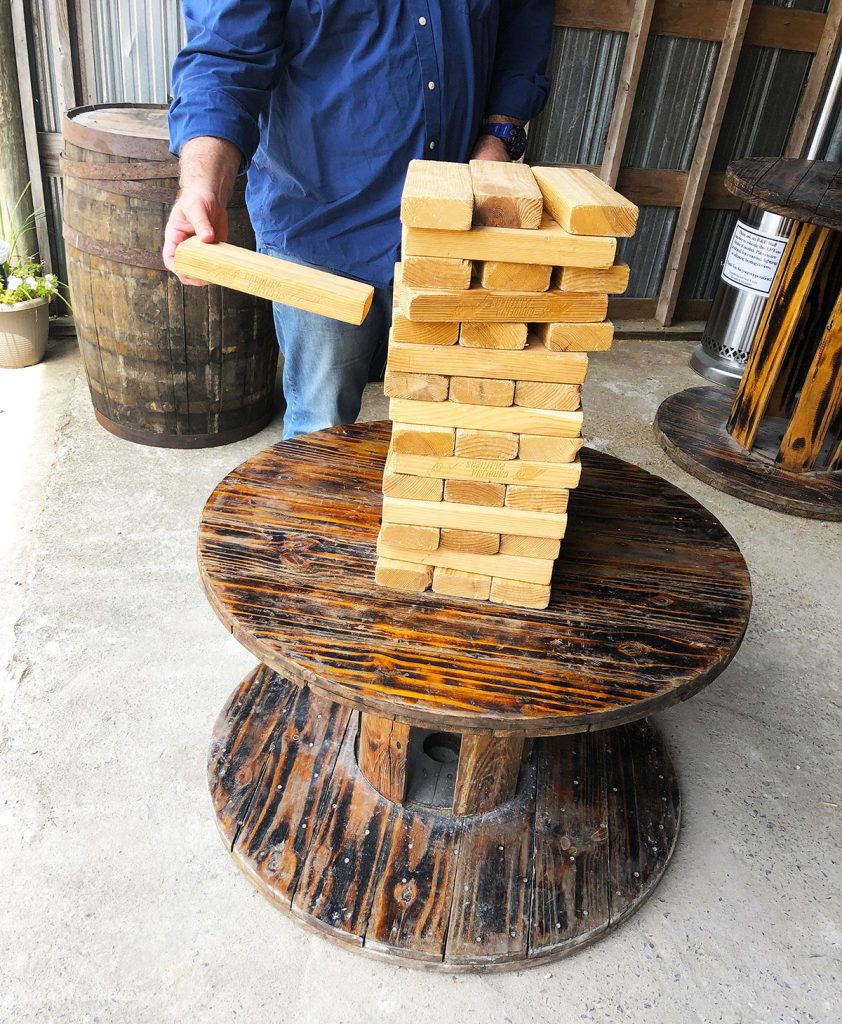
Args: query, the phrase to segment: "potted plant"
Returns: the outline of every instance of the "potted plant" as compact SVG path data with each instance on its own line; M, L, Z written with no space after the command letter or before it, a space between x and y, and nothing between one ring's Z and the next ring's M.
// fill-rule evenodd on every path
M17 254L21 242L33 227L37 214L30 214L19 226L14 223L15 216L25 191L10 212L0 211L0 367L17 368L36 364L42 360L46 350L49 321L49 303L55 296L63 299L58 290L58 280L54 274L44 274L42 265L32 257L20 258Z

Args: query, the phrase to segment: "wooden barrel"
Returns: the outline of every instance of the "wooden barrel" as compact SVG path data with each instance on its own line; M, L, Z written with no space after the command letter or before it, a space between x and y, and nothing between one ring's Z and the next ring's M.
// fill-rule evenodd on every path
M109 431L133 442L173 448L197 448L225 444L251 435L267 424L273 412L278 350L269 302L217 287L185 287L164 268L161 257L164 227L177 190L178 162L169 152L165 105L111 104L70 109L63 123L64 235L67 250L69 283L76 328L97 420ZM255 246L240 182L229 207L229 239L238 246Z

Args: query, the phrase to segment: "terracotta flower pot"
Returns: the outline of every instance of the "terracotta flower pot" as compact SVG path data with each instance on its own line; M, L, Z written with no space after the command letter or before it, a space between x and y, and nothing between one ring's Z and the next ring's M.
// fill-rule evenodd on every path
M46 350L49 324L48 301L45 297L8 305L0 304L0 368L21 368L39 363L43 358Z

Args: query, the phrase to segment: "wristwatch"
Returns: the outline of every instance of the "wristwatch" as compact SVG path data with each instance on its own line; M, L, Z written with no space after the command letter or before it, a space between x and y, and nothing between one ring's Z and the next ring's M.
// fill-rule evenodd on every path
M522 126L508 123L488 123L483 125L481 135L490 135L502 140L511 160L518 160L525 152L527 140L526 132Z

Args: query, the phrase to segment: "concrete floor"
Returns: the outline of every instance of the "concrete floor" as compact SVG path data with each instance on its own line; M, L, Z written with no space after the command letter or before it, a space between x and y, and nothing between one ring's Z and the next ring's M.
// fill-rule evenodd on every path
M0 1016L2 1022L246 1022L351 1024L357 1022L625 1023L836 1024L842 1019L842 794L840 790L840 612L842 608L842 526L794 519L731 499L685 475L661 453L650 428L659 401L698 380L687 367L689 342L627 341L596 360L586 392L586 431L592 444L658 472L692 493L717 514L737 539L752 570L756 600L747 639L735 661L717 682L693 700L660 716L683 782L684 824L674 862L652 900L628 923L596 945L551 967L507 975L443 977L394 967L344 952L301 930L267 904L236 870L218 837L206 792L204 756L214 718L229 692L253 663L215 618L198 585L194 538L202 504L220 476L279 435L279 423L237 446L196 452L157 450L121 442L96 425L73 343L55 343L42 367L0 373L0 454L3 479L0 593L0 662L4 667L0 737ZM383 417L386 403L372 386L363 418Z

